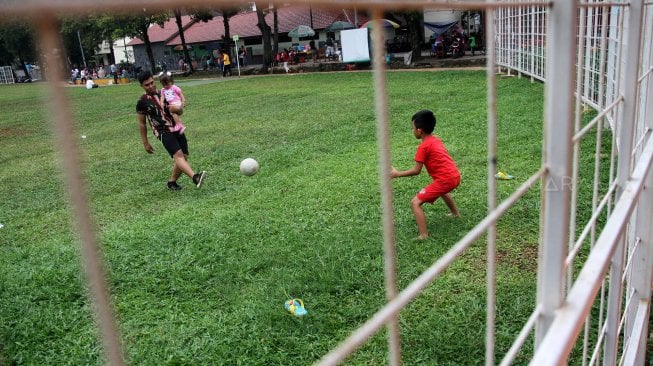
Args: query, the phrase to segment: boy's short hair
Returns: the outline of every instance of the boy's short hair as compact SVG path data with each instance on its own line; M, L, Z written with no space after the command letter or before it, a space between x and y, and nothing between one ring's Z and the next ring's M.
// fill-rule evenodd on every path
M436 118L432 111L424 109L419 111L413 115L412 120L414 123L416 129L420 129L428 134L432 133L435 127L436 123Z
M138 79L140 84L143 84L143 82L151 77L153 77L152 73L148 70L144 70L138 75Z

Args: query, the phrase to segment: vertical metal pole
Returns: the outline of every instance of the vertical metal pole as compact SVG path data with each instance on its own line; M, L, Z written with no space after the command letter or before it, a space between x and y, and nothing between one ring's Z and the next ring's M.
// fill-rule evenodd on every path
M505 22L504 34L506 38L507 43L506 52L506 62L508 66L507 69L507 74L511 76L511 72L514 67L513 59L513 55L515 51L515 46L513 25L513 16L514 10L512 7L506 9L506 16L507 20Z
M618 142L617 199L623 192L632 171L631 155L633 144L633 135L636 123L638 100L638 78L641 43L642 19L644 9L642 0L632 0L629 7L625 9L628 15L627 37L625 45L627 52L625 58L619 61L626 63L622 66L623 76L622 86L624 98L621 123L616 124L619 129ZM611 263L609 279L609 292L606 325L606 332L604 348L604 365L613 365L617 362L619 342L619 328L622 300L623 285L620 281L624 266L624 256L626 239L627 235L623 235L614 253Z
M537 49L538 39L537 33L535 31L536 24L535 11L536 7L529 7L530 15L530 24L529 35L531 39L531 43L532 47L530 54L530 70L529 68L530 78L531 82L534 82L535 64L535 54Z
M644 186L639 198L636 214L635 236L641 240L634 250L630 272L628 275L628 294L632 289L635 293L629 307L624 311L628 314L624 334L624 342L629 343L627 347L638 347L641 352L637 352L640 362L635 364L644 364L644 359L646 352L646 337L644 337L644 345L628 342L633 334L648 334L647 329L641 330L635 328L635 320L640 300L650 302L651 294L650 290L652 277L653 251L653 225L651 225L651 217L653 217L653 167L648 171ZM649 304L646 319L649 319L648 313L650 313L650 303ZM647 327L646 321L643 327ZM638 339L640 337L632 337Z
M579 21L577 46L576 73L576 87L575 114L574 133L580 130L582 115L582 97L587 94L582 91L583 81L587 84L587 75L583 78L583 55L586 55L585 51L587 8L581 7L579 14ZM578 195L578 185L580 145L582 141L581 139L573 144L572 177L571 205L570 214L570 223L568 249L571 250L575 244L576 238L577 203ZM573 275L574 261L572 260L571 264L567 267L566 280L566 284L567 290L571 288L573 283ZM585 336L583 341L582 366L586 365L588 349L587 337ZM587 336L589 329L590 318L585 320L585 330Z
M605 63L605 57L608 52L607 48L608 24L609 7L602 7L602 13L600 53L599 82L598 110L603 110L605 105ZM598 206L600 182L602 141L604 120L597 124L597 129L595 149L595 161L593 181L594 181L592 200L592 213L596 212ZM605 282L604 280L599 297L599 311L598 320L595 316L591 319L598 325L599 333L602 324L605 294ZM588 318L585 324L584 335L583 360L583 365L587 365L587 353L589 349L590 327L590 322ZM590 248L594 247L596 240L596 221L591 225L590 244Z
M496 83L496 62L494 36L495 28L494 29L495 9L490 7L486 11L486 43L485 47L487 58L487 85L488 125L487 140L488 148L488 170L487 174L488 196L488 212L492 212L496 207L496 196L497 186L495 177L497 161L497 142ZM486 312L486 339L485 362L486 366L494 365L496 302L496 221L488 227L487 234L487 275ZM492 4L493 0L487 1Z
M81 32L77 31L78 41L80 48L81 53L83 60L84 67L86 68L87 66L85 58L85 56L81 41L80 33Z
M539 252L537 302L542 311L536 327L535 338L537 348L544 338L554 318L556 309L562 304L564 287L564 262L567 252L567 238L569 226L569 211L572 133L573 125L573 94L574 56L575 38L569 36L570 30L576 29L576 3L568 0L553 0L549 9L549 21L547 29L547 55L544 158L543 158L547 171L543 184L544 193L542 239Z
M628 294L634 289L635 293L633 299L639 299L647 302L646 319L650 316L650 285L653 278L653 225L651 225L651 217L653 217L653 168L647 175L638 203L635 226L635 237L641 240L639 244L634 250L630 272L628 276ZM649 116L653 107L653 73L649 73L640 85L640 100L645 102L641 105L645 110L639 116ZM631 307L625 310L628 314L625 331L626 338L640 331L635 328L635 323L638 301L631 301ZM642 337L642 345L629 344L629 347L639 346L638 359L635 364L644 364L646 351L646 337ZM653 67L653 44L648 43L641 54L648 56L647 66L641 69L648 70ZM647 121L639 121L648 132L648 139L653 139L653 118L648 117ZM648 8L646 21L643 25L643 29L650 29L653 18L653 8ZM648 324L644 322L645 329L640 334L648 334Z
M239 77L241 76L240 63L239 53L238 42L237 40L234 41L235 45L235 52L237 64L238 75Z
M591 52L593 44L593 34L595 10L593 7L588 9L582 6L581 11L583 14L583 27L579 31L579 37L583 38L583 32L585 38L591 47L582 47L578 54L584 54L584 60L582 57L578 59L579 65L584 65L584 83L582 93L583 96L590 97L592 84L591 82L592 78L592 54Z
M524 44L523 19L523 7L519 6L517 10L517 14L518 40L517 39L518 45L517 50L518 58L517 62L518 72L518 77L521 79L524 68L524 63L523 63L526 52Z
M383 39L383 29L380 25L382 15L380 9L374 9L373 14L373 19L376 24L372 27L373 69L375 92L375 103L377 119L377 140L379 144L380 166L380 180L382 196L382 219L384 248L385 280L386 297L389 302L397 296L396 271L396 251L394 239L394 232L392 194L392 188L390 182L390 165L391 167L389 136L385 66L385 49ZM398 314L394 314L387 322L390 359L389 363L393 366L401 365L400 343Z
M583 60L585 41L584 31L586 24L586 9L582 7L579 13L580 22L579 25L577 46L576 77L575 117L574 118L574 133L580 130L582 115L582 99L583 93L582 89L583 79L587 83L587 75L583 78ZM570 249L574 246L576 237L576 213L577 203L578 169L580 150L580 141L577 141L573 146L571 189L571 200L568 249ZM567 268L567 276L566 285L569 290L573 282L573 264Z
M62 53L63 47L59 34L57 21L52 14L44 14L34 23L38 29L40 50L45 56L45 71L47 76L50 99L51 117L56 138L56 143L62 155L62 162L70 204L72 209L80 238L86 282L93 300L96 317L101 333L106 363L114 366L123 365L123 359L119 334L110 300L109 292L107 288L101 253L96 240L88 199L84 185L80 165L80 154L74 140L75 133L73 129L69 105L63 85L60 81L65 79L59 66L63 64Z
M357 9L358 8L354 7L354 25L357 29L359 25L358 22L358 16Z

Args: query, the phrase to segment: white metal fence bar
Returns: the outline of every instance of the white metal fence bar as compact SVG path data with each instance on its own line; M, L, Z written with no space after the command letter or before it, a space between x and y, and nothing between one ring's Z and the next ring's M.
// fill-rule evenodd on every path
M649 302L645 300L640 300L638 304L633 326L633 329L638 330L638 332L634 334L630 334L630 337L636 339L626 342L626 348L622 360L622 364L627 365L640 365L644 363L645 353L641 351L646 349L646 324L649 318Z
M573 37L569 37L569 29L576 29L576 11L573 2L566 0L555 0L549 10L549 23L547 29L547 74L545 116L544 163L548 170L543 183L543 221L541 246L538 261L538 279L537 304L543 308L535 332L536 347L541 343L555 317L555 313L562 303L564 288L564 276L563 259L566 255L566 246L569 227L571 155L571 144L573 121L573 79L567 76L574 74L574 57L557 57L557 55L574 55L574 45Z
M635 131L638 102L637 80L639 73L643 8L643 0L632 0L629 7L624 10L628 16L628 30L625 47L627 47L626 60L630 60L631 66L624 69L623 81L621 93L624 97L621 122L619 126L618 138L620 153L618 159L618 170L617 179L619 186L617 192L618 199L623 192L629 179L632 165L632 156L633 136ZM617 363L617 353L619 342L619 335L617 331L619 316L622 310L623 285L620 279L624 264L624 253L626 249L626 235L622 235L618 242L618 246L614 252L609 278L609 292L606 322L607 326L604 353L604 363L613 364Z
M579 141L584 135L588 132L600 121L609 113L616 107L618 106L619 102L623 101L623 96L620 96L611 104L604 109L595 117L583 127L583 129L579 131L573 136L572 141L575 142Z
M641 238L637 237L635 241L632 246L632 249L626 261L626 267L624 268L624 272L622 276L622 281L626 280L629 274L629 271L638 248L641 243Z
M573 262L573 258L576 256L588 234L602 213L603 208L606 206L612 193L615 191L617 186L615 182L606 193L600 203L593 212L593 214L586 225L568 254L567 258L565 260L565 266L570 267Z
M601 159L603 132L604 123L606 119L605 115L614 109L612 106L605 107L605 96L607 88L606 63L607 65L607 48L609 32L608 24L609 16L609 8L605 6L601 8L602 10L602 31L600 47L601 53L599 69L600 81L597 108L601 117L597 119L598 126L597 126L595 150L594 174L593 178L594 182L592 197L592 212L602 211L603 207L598 203L601 165ZM587 365L589 347L590 331L590 322L594 319L588 315L585 321L583 352L583 365ZM599 302L599 315L596 323L600 333L602 328L605 294L605 280L601 286ZM609 188L603 197L607 199L607 214L609 217L611 205L610 205L614 190L616 189L616 183L609 178L608 183ZM590 239L590 251L596 243L596 219L591 226ZM603 334L600 334L594 348L592 356L589 361L597 354L601 348ZM616 107L621 98L621 96L612 104ZM614 151L614 146L611 146L611 151Z
M382 197L382 219L383 233L385 290L387 300L391 301L397 296L396 271L396 254L394 238L394 232L392 194L392 188L390 182L390 151L385 70L385 59L383 43L383 27L375 26L372 30L375 97L375 103L377 118L377 137L380 159L380 177ZM390 358L390 365L397 366L401 365L398 312L387 318L388 339ZM373 19L380 24L381 13L378 9L373 11Z
M594 248L589 255L574 285L570 291L563 306L558 309L558 313L550 328L531 361L531 365L563 364L573 345L580 329L581 324L579 320L584 318L589 312L593 300L600 287L609 264L626 229L627 224L644 184L644 177L649 171L653 162L653 139L648 142L640 160L612 213L606 224L607 229L600 235ZM611 364L617 363L615 358ZM616 281L621 282L619 276ZM609 328L605 332L610 333Z
M642 145L642 143L650 137L651 130L649 129L647 129L636 143L631 152L632 155L636 155L637 151Z
M605 93L606 85L605 71L606 59L606 48L608 36L608 7L602 7L600 47L599 68L598 74L599 78L598 93L598 100L595 107L600 111L599 115L584 127L574 138L574 139L583 132L583 136L589 130L588 126L592 125L593 123L597 123L594 162L593 189L592 194L592 213L602 212L606 204L609 212L609 203L614 191L616 187L616 182L612 183L608 182L609 188L599 205L599 189L601 182L600 176L601 168L601 158L603 139L603 129L606 111L604 109L612 110L613 107L604 108ZM591 324L595 319L589 315L585 318L583 341L582 362L583 366L587 365L589 360ZM590 220L590 250L594 247L596 238L597 218L592 217ZM603 308L605 288L602 285L599 303L599 309L602 313ZM580 243L585 240L581 232L576 248L580 248ZM596 323L599 328L603 317L599 314L599 321ZM597 343L594 349L600 349L600 342Z
M587 9L581 7L579 18L577 47L576 70L576 81L575 104L574 122L573 133L577 133L581 129L582 107L581 99L583 85L587 89L588 78L586 73L583 79L583 56L585 49L585 41L586 37L583 37L583 33L589 32L591 28L586 26L586 15ZM567 253L572 250L574 245L576 229L578 186L580 143L574 140L573 135L571 140L573 144L572 152L571 177L571 190L570 194L571 198L569 212L568 246ZM566 272L566 289L570 289L573 281L573 270L572 266L567 266Z
M494 210L496 200L488 196L489 214L449 251L400 293L396 294L392 220L385 211L392 208L391 199L382 197L384 234L386 292L389 302L340 346L324 357L320 364L331 364L341 361L384 324L388 325L391 364L400 365L397 313L484 233L488 233L488 260L495 250L495 221L543 176L544 198L541 238L542 254L538 267L538 300L532 321L537 321L536 336L537 348L532 363L540 361L564 362L596 295L611 259L608 316L603 324L603 295L600 300L598 341L590 363L596 360L602 343L605 351L604 363L613 365L617 358L620 330L625 321L624 339L628 341L621 361L634 360L641 362L645 348L643 344L650 292L653 214L652 178L653 142L649 135L653 124L650 117L644 125L645 107L653 104L653 94L649 89L653 64L650 43L642 44L641 34L651 35L650 27L642 27L645 13L649 23L653 15L642 8L653 3L640 0L617 2L596 1L577 3L570 0L497 2L469 1L456 1L456 8L467 9L485 8L496 22L496 37L488 37L488 102L496 98L494 66L499 65L547 82L544 165ZM569 166L570 149L605 116L615 127L610 155L609 190L597 208L601 124L598 124L595 159L592 230L607 198L608 222L563 303L562 252L557 246L576 230L565 233L570 227L568 205L564 198L569 196L569 172L577 167L577 160ZM122 363L122 354L103 275L101 258L89 216L88 204L75 155L75 147L70 134L58 137L66 166L66 176L83 249L85 269L96 306L107 362L117 365ZM56 49L59 43L51 14L67 9L79 12L95 10L98 4L73 0L28 0L0 3L0 14L30 14L38 7L45 16L39 19L40 39L43 49ZM575 24L577 6L588 9L580 20L590 24L578 30L592 47L580 47L578 63L585 67L574 75L583 83L582 101L598 109L600 114L573 137L570 118L572 101L573 49L577 42L566 37ZM387 143L387 102L381 47L374 47L374 78L381 162L380 177L383 195L389 194L389 147ZM400 3L390 0L362 0L355 4L372 8L377 20L382 9L415 8L428 4L430 8L444 9L452 7L449 1L408 0ZM72 127L68 105L60 86L50 84L54 99L53 116L58 131L70 131ZM496 152L489 149L495 147L496 119L493 103L489 103L488 152L488 187L491 192ZM487 311L486 365L494 361L494 309ZM494 259L488 262L488 306L495 301ZM140 7L129 0L116 0L103 6L103 10L121 10ZM506 356L514 356L533 326L529 320ZM353 5L349 0L299 1L319 5ZM162 8L178 5L178 0L151 0L147 3ZM628 299L622 314L622 277L629 281ZM630 234L642 239L625 245L628 220L635 229ZM57 64L61 55L46 53L46 63ZM611 213L612 190L619 189L618 202ZM63 79L58 70L49 70L51 80ZM548 38L532 35L540 28L548 30ZM548 49L546 70L542 51L546 42ZM183 5L205 5L205 1L191 0ZM373 32L374 44L381 45L379 32ZM601 42L598 55L594 49L600 32ZM503 16L495 18L493 9L498 9ZM617 145L621 153L615 168ZM625 249L630 254L624 268ZM604 101L612 106L602 109ZM601 27L595 17L601 15ZM232 3L215 0L211 3ZM613 180L616 167L617 179Z
M54 133L61 155L67 190L82 248L83 264L86 276L86 281L91 293L98 325L101 332L106 362L114 366L123 365L123 360L120 339L115 320L105 277L101 252L98 246L88 198L82 176L80 160L80 154L73 138L76 134L73 130L73 126L68 99L61 83L57 82L49 82L48 87L51 98L50 107ZM61 52L63 48L58 29L58 23L53 14L44 14L35 22L37 26L41 53L45 56L46 65L63 65ZM66 80L59 67L46 67L47 80Z
M639 353L646 350L646 337L641 334L646 328L646 324L636 321L644 316L648 319L650 315L651 280L653 276L653 234L653 225L651 225L651 217L653 217L653 172L649 171L644 183L645 187L641 194L636 213L635 227L634 231L637 238L636 244L632 250L633 261L628 271L628 285L634 292L639 304L636 317L629 317L625 331L628 337L634 338L634 342L628 342L629 347L626 361L637 360L636 364L644 364L644 358L643 354L633 355L629 352L636 352L631 348L636 342ZM635 308L627 307L625 313L630 314L635 313ZM649 118L648 123L649 127L653 125L653 121ZM649 144L653 139L649 133ZM643 310L646 314L639 314ZM642 306L644 302L646 306Z
M623 1L611 1L589 2L582 2L582 1L578 3L579 8L580 7L601 7L605 6L614 7L621 6L623 7L628 6L628 3Z
M603 324L600 320L598 324L601 326L599 332L597 339L596 345L594 349L588 365L592 366L597 361L600 354L600 350L602 349L601 345L603 341L605 334L605 327L601 325Z
M485 47L487 51L486 69L488 114L487 121L487 143L488 153L487 160L488 212L492 212L496 208L497 198L497 186L495 177L497 162L497 109L496 86L496 57L495 48L490 46L488 42ZM488 227L487 236L487 262L486 317L485 362L486 366L494 365L495 353L495 329L496 305L496 221ZM494 9L488 9L486 13L486 40L494 40Z
M624 311L619 319L619 321L616 334L622 336L627 339L627 335L623 334L622 333L623 328L626 321L626 316L629 315L625 312ZM633 291L629 293L628 292L624 306L626 308L628 308L634 298L634 291ZM619 361L619 365L623 365L623 353L620 355L622 356ZM627 347L625 341L624 343L624 348ZM619 355L619 353L616 354Z
M653 72L653 67L651 67L638 79L638 83L640 83L648 76Z

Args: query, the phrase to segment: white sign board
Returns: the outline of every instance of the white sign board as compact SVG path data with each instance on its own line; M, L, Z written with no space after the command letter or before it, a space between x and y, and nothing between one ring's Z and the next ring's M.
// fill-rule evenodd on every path
M370 61L368 38L368 28L362 28L360 29L344 30L340 32L342 47L342 52L343 62L365 62Z

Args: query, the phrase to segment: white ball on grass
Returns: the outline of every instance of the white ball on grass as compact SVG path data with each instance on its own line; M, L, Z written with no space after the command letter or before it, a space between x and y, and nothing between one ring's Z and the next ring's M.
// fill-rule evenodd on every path
M240 173L246 176L252 176L258 172L259 166L258 162L255 159L251 158L247 158L243 160L242 160L240 164Z

